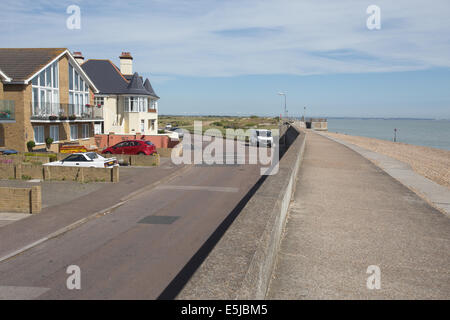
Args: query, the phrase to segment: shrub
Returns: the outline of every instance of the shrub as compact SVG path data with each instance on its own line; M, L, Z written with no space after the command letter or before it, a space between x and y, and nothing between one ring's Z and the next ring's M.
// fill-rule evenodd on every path
M47 147L51 147L50 146L53 142L55 140L51 139L53 138L47 137L45 141L47 146Z
M27 142L27 148L29 152L31 152L35 146L35 142L30 140L30 141Z

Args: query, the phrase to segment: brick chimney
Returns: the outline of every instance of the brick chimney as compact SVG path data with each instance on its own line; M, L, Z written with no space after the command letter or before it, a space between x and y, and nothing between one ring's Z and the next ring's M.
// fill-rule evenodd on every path
M131 52L122 52L122 53L119 58L120 58L120 70L122 74L127 75L132 75L133 73L133 58L130 53Z
M73 52L73 56L77 62L77 63L81 65L82 64L84 63L84 55L83 57L82 52Z

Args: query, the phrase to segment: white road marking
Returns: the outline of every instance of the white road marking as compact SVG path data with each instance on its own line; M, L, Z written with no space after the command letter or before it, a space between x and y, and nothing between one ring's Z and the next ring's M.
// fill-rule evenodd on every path
M0 300L26 300L35 299L49 290L49 288L35 287L27 287L7 286L0 286Z

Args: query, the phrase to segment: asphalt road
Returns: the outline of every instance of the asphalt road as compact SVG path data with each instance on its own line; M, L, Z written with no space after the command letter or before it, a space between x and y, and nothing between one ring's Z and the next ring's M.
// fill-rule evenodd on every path
M101 217L91 220L68 232L46 241L18 255L0 263L0 298L39 299L154 299L158 298L229 214L234 211L243 198L260 178L259 165L194 165L169 182L142 193ZM69 290L66 284L68 277L67 268L72 265L79 266L81 273L81 289Z

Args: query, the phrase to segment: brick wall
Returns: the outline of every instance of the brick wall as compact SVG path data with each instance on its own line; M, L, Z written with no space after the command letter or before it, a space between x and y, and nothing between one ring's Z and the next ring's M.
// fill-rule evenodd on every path
M37 213L41 212L42 206L41 186L35 186L30 188L18 188L0 187L0 212L8 212L31 213Z
M0 179L15 179L15 165L13 164L4 164L0 162Z
M126 135L104 134L99 135L95 135L95 141L100 150L116 144L123 141L130 140L144 140L152 142L157 148L165 148L172 147L178 143L178 141L172 143L168 136L164 135L143 135L139 134L133 135Z
M11 123L0 123L0 133L4 138L2 142L2 146L22 151L26 151L26 139L29 137L33 138L33 135L30 136L30 130L27 129L24 124L24 119L29 119L31 100L31 85L4 85L3 99L8 100L14 100L15 104L15 122Z
M4 164L0 163L0 179L37 179L44 180L67 181L90 182L119 182L119 167L109 168L81 168L71 167L49 166L26 164Z
M111 157L117 158L118 162L122 164L127 164L133 166L159 166L160 164L160 156L159 154L155 155L121 155L109 154L105 154L104 157L109 158L113 158Z

